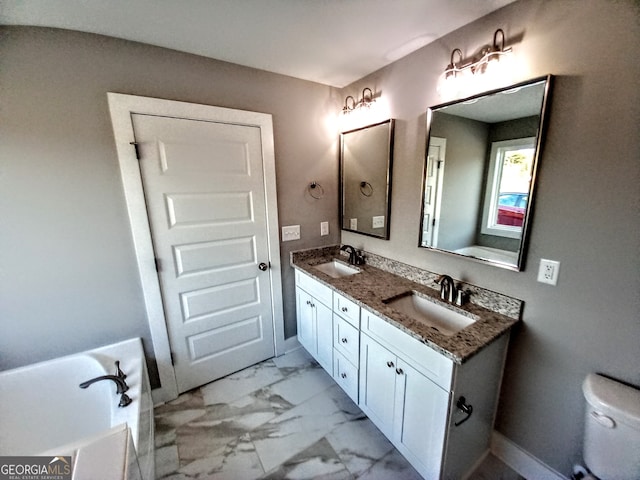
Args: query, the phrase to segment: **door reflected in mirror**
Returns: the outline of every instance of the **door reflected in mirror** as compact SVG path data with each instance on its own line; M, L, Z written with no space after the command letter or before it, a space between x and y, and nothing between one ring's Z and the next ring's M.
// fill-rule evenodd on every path
M545 113L550 89L551 75L501 89L430 108L427 115L428 144L424 172L420 246L464 256L513 270L522 270L534 197L536 170L543 138Z
M390 193L393 151L394 119L342 133L340 137L341 205L341 227L345 230L385 239L389 238Z

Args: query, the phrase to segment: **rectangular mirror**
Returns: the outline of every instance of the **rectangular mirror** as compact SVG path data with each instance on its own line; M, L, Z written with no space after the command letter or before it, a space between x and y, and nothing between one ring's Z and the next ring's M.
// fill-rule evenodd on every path
M392 163L393 155L394 119L345 132L340 135L340 145L341 199L340 218L342 229L384 239L389 239L389 225Z
M536 169L543 139L544 121L552 79L550 75L505 88L429 108L427 114L427 148L423 184L423 200L419 246L471 258L498 266L520 271L524 268L525 251L535 188Z

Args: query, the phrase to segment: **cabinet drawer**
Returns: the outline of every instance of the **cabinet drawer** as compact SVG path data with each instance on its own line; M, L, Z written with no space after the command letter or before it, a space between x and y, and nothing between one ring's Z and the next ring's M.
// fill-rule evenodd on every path
M447 391L451 391L454 364L452 360L446 357L377 316L367 311L363 311L362 331L366 333L409 362L419 371Z
M332 290L327 286L314 279L308 275L296 270L295 274L296 280L296 285L304 290L316 299L331 308L332 306Z
M358 403L358 369L340 353L334 350L334 379L356 404Z
M335 349L339 351L342 355L354 365L358 365L359 359L359 330L337 315L334 315L333 319L334 321L334 340L333 344Z
M359 328L360 326L360 309L359 305L336 292L334 292L333 299L333 311L353 325L354 327Z

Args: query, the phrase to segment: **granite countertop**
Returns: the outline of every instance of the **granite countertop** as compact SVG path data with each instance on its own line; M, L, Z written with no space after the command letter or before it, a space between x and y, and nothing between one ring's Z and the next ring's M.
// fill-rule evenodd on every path
M439 304L452 307L440 299L439 291L390 272L365 264L356 267L361 273L339 278L334 278L313 267L336 259L343 260L337 248L322 248L291 253L291 265L359 304L362 308L371 312L459 364L463 363L499 337L507 333L520 320L470 302L460 307L454 306L464 315L477 319L473 324L450 336L441 333L429 325L419 322L387 305L382 301L413 290Z

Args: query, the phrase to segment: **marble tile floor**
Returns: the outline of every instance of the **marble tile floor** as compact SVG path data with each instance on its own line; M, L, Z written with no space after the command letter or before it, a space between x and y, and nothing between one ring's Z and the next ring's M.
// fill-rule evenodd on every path
M156 477L163 480L209 479L231 480L276 479L304 479L419 480L420 476L320 366L302 348L286 355L266 361L182 395L177 399L155 409L156 434ZM524 480L491 455L470 480Z

